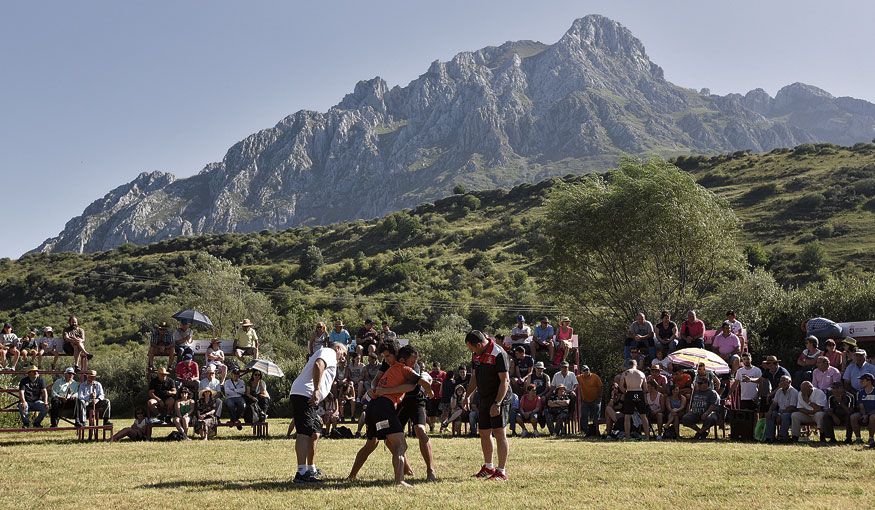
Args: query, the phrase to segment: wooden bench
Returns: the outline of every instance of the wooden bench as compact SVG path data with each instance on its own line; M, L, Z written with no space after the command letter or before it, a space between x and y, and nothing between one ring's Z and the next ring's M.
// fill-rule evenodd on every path
M269 437L269 422L257 422L255 423L241 423L241 427L251 427L252 429L253 436L259 438L265 438ZM154 428L176 428L174 424L161 423L159 424L150 424L147 429L148 433L147 437L151 440L152 430ZM216 427L221 427L232 428L238 426L230 422L218 422Z
M102 440L105 441L112 436L113 425L88 425L80 427L71 426L57 427L29 428L0 428L0 433L20 433L76 431L78 441L97 441L101 439L99 432L102 431Z

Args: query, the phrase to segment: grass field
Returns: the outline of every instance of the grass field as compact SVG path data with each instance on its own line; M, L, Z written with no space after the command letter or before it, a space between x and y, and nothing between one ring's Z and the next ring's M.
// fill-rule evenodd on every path
M875 486L875 451L856 446L818 447L804 445L784 446L732 443L724 440L700 442L606 442L575 439L512 439L507 483L487 482L470 478L481 464L478 439L432 438L439 480L436 484L423 482L425 469L414 440L409 442L412 465L416 473L410 489L397 489L389 483L391 472L388 452L381 446L364 467L358 483L343 482L361 440L321 440L316 460L328 481L319 487L294 485L290 481L294 473L294 441L277 437L267 441L246 438L246 432L221 430L216 441L78 444L68 435L9 434L0 436L0 460L5 480L0 495L0 508L240 508L405 508L437 508L444 510L459 508L618 508L644 505L649 508L871 508ZM287 420L272 420L272 435L284 434Z

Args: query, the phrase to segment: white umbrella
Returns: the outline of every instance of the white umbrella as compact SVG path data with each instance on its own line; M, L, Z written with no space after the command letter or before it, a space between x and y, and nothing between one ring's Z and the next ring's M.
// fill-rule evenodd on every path
M268 376L284 377L284 373L280 367L271 361L260 359L256 359L247 364L246 369L249 370L257 370Z

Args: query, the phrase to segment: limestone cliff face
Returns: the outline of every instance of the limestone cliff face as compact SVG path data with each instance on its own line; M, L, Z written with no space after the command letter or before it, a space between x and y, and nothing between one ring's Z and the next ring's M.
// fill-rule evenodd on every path
M232 146L221 162L211 164L195 176L181 180L162 172L145 173L90 205L80 216L70 221L59 235L44 242L38 251L101 251L129 242L146 243L177 236L211 232L250 231L373 217L448 195L459 182L472 189L511 186L525 181L604 168L623 153L720 152L748 149L759 151L817 141L850 144L875 138L875 104L852 98L836 98L818 88L798 83L783 88L773 99L762 90L719 96L678 87L665 80L662 68L650 61L641 42L620 24L598 15L577 19L559 41L551 45L530 41L519 41L459 54L447 62L433 62L425 73L406 86L389 88L379 77L360 83L329 112L300 111Z

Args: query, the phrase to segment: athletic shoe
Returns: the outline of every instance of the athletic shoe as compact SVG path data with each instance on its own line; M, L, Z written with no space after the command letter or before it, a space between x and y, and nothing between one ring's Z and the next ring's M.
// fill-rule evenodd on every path
M319 483L322 481L315 477L310 473L308 472L302 475L297 472L292 482L298 484L303 483Z
M495 470L493 474L486 480L491 481L507 481L508 479L506 473L501 472L497 470Z
M153 417L149 420L151 425L157 425L163 423L161 419L154 417Z
M857 445L862 445L863 443L863 442L862 438L857 438L854 440L854 444Z
M483 479L491 477L495 472L494 468L489 468L483 465L477 473L472 476L478 478L483 478Z

